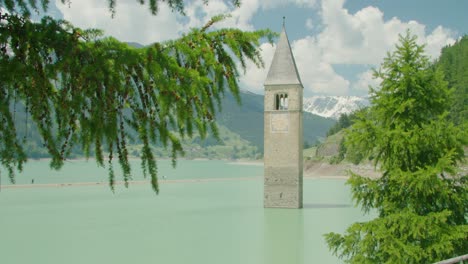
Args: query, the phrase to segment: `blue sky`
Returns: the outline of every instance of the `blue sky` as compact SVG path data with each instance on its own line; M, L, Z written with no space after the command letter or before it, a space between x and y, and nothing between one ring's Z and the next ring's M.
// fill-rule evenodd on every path
M269 28L275 31L281 31L282 17L286 16L286 28L303 84L305 96L318 95L367 95L369 85L376 86L380 82L372 78L371 69L379 66L387 52L391 51L398 39L398 34L404 33L408 29L417 36L421 44L426 44L427 54L434 59L439 56L441 47L452 44L461 36L468 34L468 17L465 13L468 8L468 1L462 0L303 0L243 0L240 8L236 9L226 0L210 0L208 6L203 5L203 0L186 1L186 9L187 17L183 18L162 6L160 14L156 17L152 17L145 7L138 6L135 0L117 0L117 16L111 20L105 1L88 0L72 1L71 8L56 0L57 10L51 9L57 16L61 16L82 28L102 28L109 34L123 41L132 41L144 44L176 38L193 27L202 26L211 16L223 13L232 13L232 18L219 25L250 30ZM251 65L241 80L243 88L258 93L263 93L263 83L274 52L274 45L262 44L262 52L266 65L265 69L258 69Z

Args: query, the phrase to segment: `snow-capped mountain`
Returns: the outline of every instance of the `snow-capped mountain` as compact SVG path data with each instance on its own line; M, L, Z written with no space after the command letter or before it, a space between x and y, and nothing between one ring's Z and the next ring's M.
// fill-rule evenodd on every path
M341 114L346 113L348 114L355 110L369 105L369 100L363 97L353 96L313 96L308 98L304 98L303 105L304 111L324 117L338 119Z

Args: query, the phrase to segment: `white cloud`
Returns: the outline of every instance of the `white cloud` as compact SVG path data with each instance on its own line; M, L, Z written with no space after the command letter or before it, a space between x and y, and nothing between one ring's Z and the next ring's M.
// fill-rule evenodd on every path
M261 6L265 9L280 7L283 7L289 4L293 4L304 7L313 7L315 6L317 1L315 0L286 0L288 1L282 0L265 0L261 1ZM244 1L243 0L243 5L244 3L248 1Z
M349 82L335 72L331 64L325 62L321 51L316 44L313 37L308 37L292 42L292 49L294 54L297 67L301 77L301 80L304 86L306 95L314 93L338 95L342 95L346 94L349 86Z
M307 18L309 19L306 19L306 23L305 25L307 29L312 30L314 28L314 24L312 19L311 18Z
M304 92L306 96L317 93L321 94L340 95L346 95L350 86L350 82L335 72L331 64L324 62L321 55L320 50L311 39L311 36L291 43L292 48L298 70L305 90ZM265 68L258 68L252 63L247 63L247 70L245 75L241 77L241 82L250 90L257 93L263 93L263 85L271 63L276 47L266 43L261 45L262 52L261 53L265 63Z
M454 34L453 32L441 26L438 26L430 35L426 37L426 50L429 55L433 58L437 58L440 56L441 48L445 46L454 44L456 40L452 37Z
M358 80L354 83L352 85L353 90L358 91L364 92L368 92L369 90L369 85L373 88L377 88L380 84L382 79L378 78L374 78L372 69L359 74L358 75Z
M420 42L428 44L428 54L435 58L438 54L438 50L443 46L454 41L451 37L451 32L443 27L439 27L435 30L430 35L426 35L425 26L416 21L412 21L404 22L395 17L385 22L383 12L377 8L370 6L364 8L352 15L343 7L344 1L328 0L322 2L322 18L325 28L317 37L318 44L323 51L324 58L327 62L335 64L367 64L378 65L385 56L387 52L393 48L398 39L398 34L405 34L406 30L410 29L411 33L417 35Z
M144 44L176 38L181 28L181 24L177 21L176 16L165 4L161 4L159 12L157 16L152 16L146 5L139 5L133 0L125 0L117 1L116 14L114 18L111 18L111 14L109 10L107 1L82 0L78 1L73 1L70 8L66 5L62 4L59 0L56 0L56 5L64 15L64 19L72 22L75 26L83 28L96 28L103 29L106 35L110 35L122 41L137 42Z
M210 1L210 5L205 5L202 1L198 0L190 3L186 5L185 10L187 15L186 19L188 19L184 26L185 30L192 28L202 27L204 25L214 16L216 15L229 13L232 11L232 7L230 8L224 1L220 0L216 0Z
M261 55L263 59L265 64L265 68L257 68L251 61L247 62L247 70L245 74L241 76L240 80L243 86L244 87L249 88L247 89L256 93L263 94L264 88L264 83L275 51L276 45L272 45L268 43L265 43L260 46L261 50Z
M251 22L252 19L255 14L259 8L260 4L258 0L253 0L249 1L243 1L241 7L232 11L232 18L227 22L231 22L225 26L227 26L239 28L245 30L253 30L254 28Z
M306 90L310 92L331 94L362 93L367 92L369 85L375 86L379 84L378 80L372 80L370 71L364 71L358 75L358 80L350 86L350 82L337 74L333 69L332 65L339 64L361 65L378 67L382 62L388 51L392 50L397 42L399 34L405 34L407 29L418 37L419 44L426 44L426 53L433 58L437 58L443 46L454 43L453 33L449 30L440 26L427 35L425 25L415 21L404 22L395 17L385 22L383 12L377 8L370 6L364 8L353 14L344 8L344 0L322 0L320 13L322 21L323 29L318 35L305 37L295 42L295 56Z

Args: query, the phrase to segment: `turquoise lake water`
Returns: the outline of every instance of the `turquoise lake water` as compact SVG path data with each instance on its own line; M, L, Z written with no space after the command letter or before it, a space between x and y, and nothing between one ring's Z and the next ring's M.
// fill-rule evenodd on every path
M263 209L263 167L256 165L243 165L220 161L179 161L177 168L172 170L169 160L158 161L160 175L169 180L160 184L160 192L157 196L148 184L131 185L128 189L118 185L114 194L107 185L37 187L39 184L54 183L107 182L107 170L95 167L94 162L71 161L59 172L49 170L46 161L30 161L22 174L17 176L17 184L28 184L34 179L34 188L8 188L5 175L2 175L2 188L0 194L0 263L42 263L46 264L65 263L284 263L342 263L330 254L322 235L328 232L342 232L353 222L366 220L371 218L352 206L349 189L343 179L304 179L304 209ZM132 161L135 181L142 179L138 161Z

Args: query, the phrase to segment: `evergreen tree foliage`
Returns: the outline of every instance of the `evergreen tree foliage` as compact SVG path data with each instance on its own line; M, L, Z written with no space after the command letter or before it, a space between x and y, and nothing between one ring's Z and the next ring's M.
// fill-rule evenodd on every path
M454 100L450 110L450 118L457 124L467 126L468 118L468 36L464 36L452 45L443 48L439 59L436 64L436 66L440 67L444 72L446 80L450 89L453 90L453 94Z
M340 115L339 119L338 120L335 124L335 125L330 128L327 132L326 137L331 136L346 128L350 127L353 123L357 113L361 111L365 111L364 108L355 111L349 114L344 113Z
M226 17L221 15L213 18L202 29L194 29L177 40L158 43L142 48L134 48L111 37L103 37L100 30L82 30L65 21L45 17L38 24L27 19L31 8L36 8L40 3L45 9L49 1L1 0L0 4L11 11L0 15L0 122L0 164L5 167L12 182L17 168L20 172L27 159L24 151L28 138L18 134L15 124L16 105L21 104L26 107L26 122L33 122L37 127L44 144L52 158L51 167L58 170L72 148L78 145L88 157L93 151L98 165L104 166L105 154L109 160L109 185L113 188L115 181L111 164L116 157L121 166L125 183L131 179L131 170L128 160L127 146L130 134L135 135L143 145L141 156L143 172L150 175L153 189L158 192L156 159L149 145L161 143L171 149L174 165L178 154L182 153L181 138L192 136L195 130L204 138L209 130L217 136L217 128L214 119L215 111L221 108L221 99L227 90L239 99L238 65L244 70L248 59L260 67L264 65L259 52L260 39L266 36L271 43L274 34L267 30L245 32L235 29L212 30L210 26ZM148 1L151 12L156 13L158 2L167 2L173 10L183 12L181 0L154 1ZM116 1L109 0L109 9L114 10ZM19 9L21 13L12 12Z
M339 132L344 131L349 127L353 125L354 122L358 115L362 115L364 112L369 111L367 107L360 109L356 110L349 114L341 114L337 122L327 132L327 137L329 137L339 133ZM362 159L362 155L354 156L358 153L347 153L347 148L345 142L346 142L345 133L343 132L341 138L339 142L338 150L338 154L332 157L329 164L338 164L342 162L345 158L355 164L358 164Z
M376 167L381 170L382 176L377 179L366 178L352 173L348 183L351 187L353 198L364 212L378 212L378 217L370 221L357 223L350 226L343 235L332 233L326 234L326 240L333 253L349 263L431 263L456 256L465 254L468 247L468 227L467 223L468 195L467 175L457 174L457 165L464 157L463 147L467 144L467 132L454 125L449 119L447 113L452 103L450 93L441 70L432 66L428 59L424 54L424 47L416 44L416 37L407 32L406 36L401 36L395 51L386 57L380 69L373 74L383 80L380 89L371 89L371 105L369 110L360 114L354 124L347 131L347 150L374 160Z

